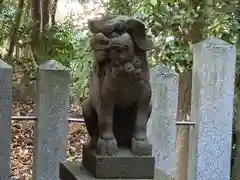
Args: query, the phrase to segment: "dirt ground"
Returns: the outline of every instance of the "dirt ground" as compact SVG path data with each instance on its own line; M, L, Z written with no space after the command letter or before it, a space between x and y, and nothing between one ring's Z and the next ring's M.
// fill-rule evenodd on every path
M11 180L32 180L32 174L33 152L34 144L33 135L34 137L33 129L35 124L34 121L12 121L12 131L11 154ZM81 153L82 145L85 140L87 135L86 130L84 124L76 123L69 123L68 144L68 149L67 154L68 160L81 160ZM15 116L25 114L26 116L29 115L34 114L34 105L30 103L31 104L23 104L18 102L14 102L13 107L13 115ZM69 109L71 115L74 117L75 114L79 114L80 108L76 105L71 105Z

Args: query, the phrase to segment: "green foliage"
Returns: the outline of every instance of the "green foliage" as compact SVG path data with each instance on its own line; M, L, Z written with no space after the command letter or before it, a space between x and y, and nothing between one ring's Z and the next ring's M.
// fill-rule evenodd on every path
M48 59L54 59L60 62L71 69L72 84L71 85L71 92L70 97L71 95L72 100L77 101L75 100L80 100L86 96L88 92L88 77L91 63L91 55L89 45L89 33L88 29L84 28L77 29L73 22L73 21L70 15L69 17L65 19L61 22L55 27L50 28L48 32L45 33L45 43L47 44L48 54Z
M11 31L12 27L12 25L16 11L16 10L13 6L4 4L1 4L0 7L0 23L1 21L0 25L1 29L0 38L0 44L1 48L3 46L5 41L3 41L9 37L9 32Z
M148 29L148 33L153 36L156 46L154 50L149 53L151 65L154 65L160 62L170 66L174 66L178 71L184 68L191 68L192 64L192 60L191 45L202 40L207 37L214 36L222 39L230 43L236 44L237 34L237 28L240 24L236 21L236 17L234 13L236 4L237 1L214 1L214 4L207 5L205 1L195 1L195 4L185 0L151 0L137 1L125 0L127 1L110 0L108 6L108 13L119 14L123 13L140 19L144 21ZM127 5L128 10L124 9ZM223 9L227 6L227 10Z
M90 49L89 43L89 39L88 30L86 30L80 33L76 40L76 56L73 58L70 66L72 71L72 78L73 76L72 83L73 81L71 90L72 97L78 98L76 99L81 101L88 93L88 78L91 67L92 59L92 55Z
M41 45L40 48L40 57L45 60L54 59L58 61L71 69L72 82L70 87L71 91L70 97L74 100L80 100L86 96L88 92L87 82L91 63L91 56L89 46L89 30L85 27L79 28L74 25L74 21L72 16L70 13L63 21L59 22L54 26L52 26L45 30L43 34L41 34L40 42L37 43ZM36 69L37 65L35 60L33 54L31 47L31 34L33 30L34 24L28 13L25 8L22 19L21 25L17 33L16 52L14 52L14 69L23 69L24 74L27 76L31 76L33 79L36 74ZM4 50L8 48L10 33L14 25L14 20L16 15L17 9L17 5L6 1L0 5L0 25L1 29L0 38L0 44L2 48L2 55L8 53Z
M178 72L192 67L192 55L191 48L192 44L200 41L207 37L214 36L222 39L229 43L236 44L238 55L239 56L239 50L240 38L238 37L240 25L239 21L240 17L238 10L240 6L239 0L229 1L226 0L222 1L217 0L212 4L208 5L209 1L205 0L199 1L177 0L127 0L123 1L115 0L110 0L106 3L107 13L114 14L124 14L139 18L146 24L149 35L153 37L155 44L154 50L149 52L149 57L150 65L153 66L161 62L174 68ZM88 75L92 58L89 47L89 32L86 27L78 28L74 25L70 14L66 19L54 26L47 29L42 36L40 44L42 45L42 59L55 59L71 69L72 80L71 91L71 96L76 97L81 99L87 95L87 85ZM0 25L2 29L0 36L0 46L5 47L6 42L9 38L9 33L14 25L14 18L17 11L17 3L5 1L0 7ZM18 31L17 45L21 50L29 46L29 41L33 27L34 22L29 22L29 13L25 9L21 25ZM15 61L16 64L22 64L22 67L32 72L36 66L33 57L16 56ZM239 58L237 60L236 84L238 88L240 84L240 69ZM80 0L81 3L85 3L85 0Z

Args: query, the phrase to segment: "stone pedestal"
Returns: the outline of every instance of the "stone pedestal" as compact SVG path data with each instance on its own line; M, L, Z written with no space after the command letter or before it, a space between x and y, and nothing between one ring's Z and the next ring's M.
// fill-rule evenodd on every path
M94 177L83 167L82 162L64 162L60 164L60 179L63 180L95 180L96 178ZM158 169L155 169L154 176L154 180L173 180L175 179L167 175L162 171ZM131 180L136 180L139 178L134 178L136 179L131 178ZM130 170L135 168L133 167L128 167L130 168ZM121 179L119 178L112 178L112 180L115 179ZM144 168L148 168L147 166ZM97 180L101 180L100 178ZM104 179L103 177L102 180ZM120 178L123 179L125 178ZM106 177L105 179L107 179ZM110 177L109 179L111 179ZM126 178L125 180L127 180Z
M132 179L153 179L154 177L154 157L150 156L137 156L132 153L127 149L119 149L119 152L117 156L101 156L97 155L95 151L91 149L84 147L83 148L83 156L82 163L86 170L90 172L95 178L122 178L127 179L125 178Z

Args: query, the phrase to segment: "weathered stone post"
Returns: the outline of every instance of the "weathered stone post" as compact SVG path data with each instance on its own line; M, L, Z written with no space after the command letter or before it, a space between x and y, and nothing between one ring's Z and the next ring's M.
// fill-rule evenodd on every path
M10 176L10 152L11 132L11 123L12 103L12 67L2 60L0 60L0 179L3 180L9 180Z
M36 105L37 119L35 133L35 145L33 171L33 180L55 180L59 179L59 167L60 161L66 160L67 147L68 125L68 103L70 75L68 69L56 61L50 60L43 64L38 68L37 85L37 98Z
M152 92L152 113L148 122L147 131L148 138L153 147L152 151L155 158L155 167L164 171L168 175L173 176L173 170L175 161L176 141L176 121L178 98L178 80L179 82L178 74L174 72L174 71L163 65L159 65L151 69L151 73L150 73Z
M191 119L196 122L196 126L191 135L189 174L188 180L230 180L230 166L232 142L232 128L233 110L234 88L235 73L236 53L235 47L221 40L214 38L209 38L193 46L193 63L192 92L191 115Z

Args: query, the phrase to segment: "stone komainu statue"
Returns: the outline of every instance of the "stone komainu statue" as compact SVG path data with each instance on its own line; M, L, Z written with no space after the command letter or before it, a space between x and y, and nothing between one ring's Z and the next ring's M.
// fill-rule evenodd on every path
M147 51L152 49L152 41L146 35L145 25L141 21L123 16L110 16L99 19L89 20L88 24L89 28L93 34L90 45L93 50L94 60L93 68L90 74L89 83L89 97L84 100L82 104L82 110L89 137L85 145L90 148L95 148L97 153L101 155L107 155L112 156L118 153L119 148L130 148L133 153L137 155L151 155L152 148L147 139L146 134L146 124L151 113L151 91L148 62L147 61Z

